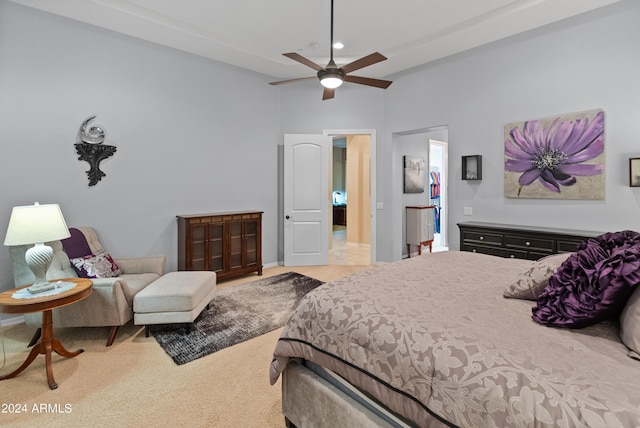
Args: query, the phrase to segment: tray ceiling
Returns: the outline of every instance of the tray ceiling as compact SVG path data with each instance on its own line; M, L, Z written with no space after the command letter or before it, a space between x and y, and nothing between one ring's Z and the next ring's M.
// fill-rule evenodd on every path
M10 1L202 56L282 79L307 76L311 70L283 56L283 52L297 52L319 64L327 64L329 53L330 0L14 0ZM335 51L336 63L340 66L377 50L389 59L366 69L367 77L385 77L475 47L613 3L620 0L397 0L335 0L334 40L344 43L345 49Z

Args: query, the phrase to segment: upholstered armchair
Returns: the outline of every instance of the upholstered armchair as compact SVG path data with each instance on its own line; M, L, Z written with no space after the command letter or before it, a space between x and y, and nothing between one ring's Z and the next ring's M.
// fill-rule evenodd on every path
M114 260L120 271L119 276L103 278L91 278L93 282L93 293L87 298L74 304L53 310L53 326L58 327L111 327L106 346L110 346L115 339L119 328L133 318L133 297L141 290L164 274L166 259L164 255L138 258ZM47 279L55 279L79 277L60 241L46 243L54 249L53 261L47 272ZM32 283L35 278L25 262L25 253L29 246L9 247L13 268L15 286L17 287ZM78 231L82 232L92 253L97 254L104 250L95 231L88 227L78 227ZM26 324L41 327L41 313L25 314ZM37 331L32 343L37 339L39 331Z

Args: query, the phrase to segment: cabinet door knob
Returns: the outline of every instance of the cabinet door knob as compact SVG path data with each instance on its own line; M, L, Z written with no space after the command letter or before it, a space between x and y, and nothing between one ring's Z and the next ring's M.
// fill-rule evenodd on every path
M510 258L514 258L516 257L512 254L511 253Z
M479 238L481 241L485 239L484 238L483 236L479 236L481 237Z
M290 217L291 216L287 215L286 214L285 219L289 220L287 219L290 219Z
M471 251L475 253L478 251L475 249L474 249Z
M525 245L528 247L532 244L528 241L524 243L526 244Z

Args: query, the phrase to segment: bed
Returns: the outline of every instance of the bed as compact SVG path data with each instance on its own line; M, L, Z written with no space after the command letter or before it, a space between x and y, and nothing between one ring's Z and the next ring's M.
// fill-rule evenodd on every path
M311 426L530 427L640 427L640 362L632 357L639 357L623 343L618 319L605 320L581 329L549 327L532 320L532 310L538 303L525 297L504 298L509 289L535 268L539 270L543 262L502 258L469 252L449 251L374 266L370 269L320 286L304 297L283 331L275 347L269 375L273 385L282 374L283 412L289 426ZM631 292L624 310L633 322L640 322L640 316L628 309L635 297L634 311L640 313L640 292ZM629 333L638 338L639 329ZM568 262L556 261L558 266Z

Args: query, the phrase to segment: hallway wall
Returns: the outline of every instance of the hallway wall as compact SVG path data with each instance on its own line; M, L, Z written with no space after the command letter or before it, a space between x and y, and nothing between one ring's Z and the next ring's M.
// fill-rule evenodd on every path
M370 208L371 201L370 192L370 161L371 157L370 150L370 137L367 135L349 135L347 138L347 165L346 169L347 179L347 195L348 199L347 210L347 243L370 244L370 233L371 229Z

